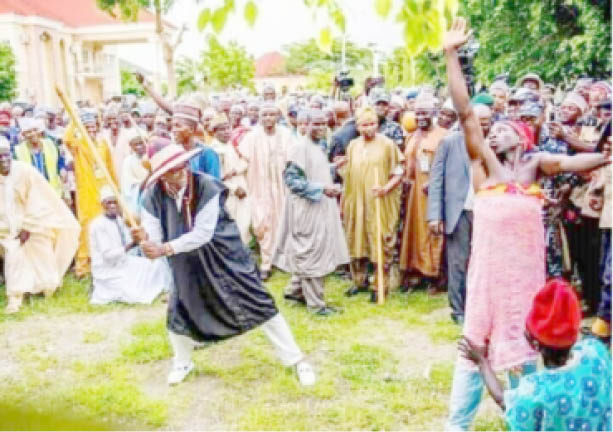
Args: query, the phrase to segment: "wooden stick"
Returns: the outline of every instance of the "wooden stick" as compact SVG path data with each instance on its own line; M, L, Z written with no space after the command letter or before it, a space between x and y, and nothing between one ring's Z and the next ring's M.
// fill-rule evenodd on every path
M384 277L384 273L383 269L384 263L382 241L381 212L381 205L379 197L375 197L376 225L376 234L377 262L377 305L383 305L385 301ZM377 187L380 187L379 182L379 173L378 169L375 169L375 183Z
M57 84L55 88L57 94L72 121L76 126L78 131L84 138L98 166L102 171L108 184L112 190L126 217L133 228L138 226L134 217L129 210L125 201L106 166L104 162L87 131L81 121L79 115L78 117L70 101Z

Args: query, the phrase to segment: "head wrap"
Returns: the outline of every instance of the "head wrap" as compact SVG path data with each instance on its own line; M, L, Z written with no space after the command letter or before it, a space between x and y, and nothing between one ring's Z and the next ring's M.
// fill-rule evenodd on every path
M48 117L48 111L43 108L37 108L34 110L34 114L33 117L37 119L42 119L46 120Z
M221 113L214 116L209 125L209 130L214 131L216 127L217 127L225 123L228 123L229 121L225 113Z
M542 113L544 108L542 104L531 102L525 102L521 107L519 111L519 115L522 116L533 117L538 118Z
M231 106L230 112L235 111L240 111L241 115L243 115L245 114L245 110L243 106L239 104L235 104Z
M119 113L119 109L117 105L118 104L109 104L104 114L105 117L118 117Z
M527 81L533 81L537 83L538 89L539 90L541 90L543 86L543 82L541 78L537 74L533 73L529 73L525 75L519 80L518 86L520 87L523 86L524 82Z
M384 102L389 103L390 101L390 96L388 92L384 89L382 88L373 88L370 94L370 99L372 104L375 104L379 102Z
M578 107L582 114L587 110L588 106L588 105L585 99L579 93L572 91L567 94L564 100L563 104L570 104L574 105Z
M81 121L84 125L89 124L97 124L98 118L96 110L92 109L83 109L80 114Z
M605 81L600 81L593 84L590 88L590 92L594 91L598 91L603 93L604 95L605 93L605 98L610 98L612 93L612 90L610 84Z
M143 116L148 115L155 115L157 108L153 103L142 103L140 106L140 111Z
M534 133L531 127L527 123L520 121L503 121L502 123L507 125L515 131L519 138L520 143L525 151L529 151L533 149L534 145Z
M577 341L581 323L581 308L577 297L573 289L568 282L560 278L549 280L535 296L526 320L526 327L533 337L546 347L564 349L570 348Z
M493 98L489 93L485 92L481 92L476 95L471 99L471 103L474 104L481 104L486 105L491 107L494 103L494 99Z
M136 127L133 128L130 128L125 130L125 135L126 141L129 145L133 139L139 138L143 139L142 135Z
M44 121L42 119L26 117L22 117L24 118L19 119L19 125L22 132L33 130L35 130L42 133L45 129Z
M490 93L496 90L499 90L508 93L509 89L509 88L505 81L501 80L498 80L493 82L489 89Z
M452 101L451 98L448 98L445 102L441 108L447 110L452 111L455 113L457 113Z
M392 95L390 100L390 104L399 105L397 106L403 107L405 106L405 102L403 98L401 96L397 95Z
M357 125L365 123L367 121L378 121L378 117L376 113L372 107L370 106L365 106L359 110L356 116L356 121Z
M113 191L110 186L106 185L105 185L100 188L99 195L100 202L102 203L106 200L111 199L115 199L116 197Z
M428 93L421 93L420 96L416 98L415 105L415 110L421 109L426 110L433 111L436 107L434 98Z

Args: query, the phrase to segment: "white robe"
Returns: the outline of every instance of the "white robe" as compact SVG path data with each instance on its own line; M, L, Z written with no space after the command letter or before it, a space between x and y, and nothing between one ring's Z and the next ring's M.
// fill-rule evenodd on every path
M250 199L248 195L241 199L236 196L236 190L240 187L247 193L248 190L247 186L246 175L248 164L246 160L240 157L233 145L229 143L223 144L216 139L211 143L211 147L216 151L219 156L221 164L221 177L224 178L229 172L234 171L235 175L224 180L224 184L229 190L225 205L228 212L237 224L243 243L247 245L251 242L252 236L250 231L251 223L251 210Z
M149 304L163 291L169 289L172 283L172 276L167 262L165 258L153 260L143 257L130 255L125 252L125 244L131 240L130 232L120 217L114 220L108 218L104 215L100 215L90 223L90 251L92 263L93 293L90 302L94 304L104 304L112 302L139 303Z
M50 295L61 285L63 276L68 269L77 249L80 230L80 226L74 216L42 175L34 167L19 161L12 161L10 173L6 176L0 176L0 240L1 252L5 260L5 272L7 292L8 297L20 297L27 293L35 294L43 292ZM30 237L22 246L16 237L22 229L30 232Z

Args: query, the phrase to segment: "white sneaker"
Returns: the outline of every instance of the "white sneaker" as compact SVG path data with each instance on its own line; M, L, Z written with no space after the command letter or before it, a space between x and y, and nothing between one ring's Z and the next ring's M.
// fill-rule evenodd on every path
M183 381L187 376L194 368L194 364L191 362L185 365L173 365L169 373L168 378L168 384L173 385L177 384Z
M303 386L311 386L315 384L316 380L315 372L312 367L307 361L302 361L296 364L296 370L300 384Z

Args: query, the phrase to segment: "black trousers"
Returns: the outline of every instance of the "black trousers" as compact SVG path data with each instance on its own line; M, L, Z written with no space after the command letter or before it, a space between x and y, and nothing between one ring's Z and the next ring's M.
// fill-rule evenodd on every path
M582 298L589 309L589 314L595 314L599 305L601 288L600 286L599 273L601 242L601 232L599 228L599 219L584 217L580 224L567 224L567 232L572 263L576 263L578 271L582 284Z
M463 318L465 305L466 293L466 278L471 246L472 229L473 215L472 211L463 210L457 224L453 232L446 235L446 250L448 281L447 285L448 289L448 297L452 312L453 318Z

